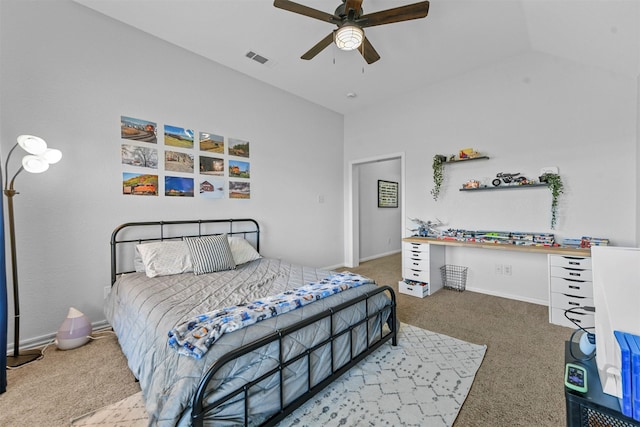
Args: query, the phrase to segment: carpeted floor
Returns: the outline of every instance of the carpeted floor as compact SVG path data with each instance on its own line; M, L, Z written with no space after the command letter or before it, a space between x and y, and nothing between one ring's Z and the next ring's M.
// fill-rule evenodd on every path
M476 344L487 345L486 354L467 398L454 423L454 427L561 426L566 424L563 389L564 343L570 336L571 329L549 324L547 307L485 295L468 291L461 292L442 290L427 298L421 299L398 293L398 314L401 322ZM0 426L68 426L70 420L126 398L138 392L139 388L128 368L115 338L105 333L101 341L94 341L80 348L62 352L52 347L47 349L43 360L9 372L7 392L0 396ZM352 271L373 278L380 284L391 284L397 291L397 283L401 278L401 256L398 254L363 263Z
M467 395L487 348L404 324L399 331L398 346L384 345L278 424L279 427L298 426L344 425L349 426L415 426L446 427L451 425ZM106 427L135 427L147 424L147 419L141 392L132 397L77 419L71 425L75 427L101 426Z

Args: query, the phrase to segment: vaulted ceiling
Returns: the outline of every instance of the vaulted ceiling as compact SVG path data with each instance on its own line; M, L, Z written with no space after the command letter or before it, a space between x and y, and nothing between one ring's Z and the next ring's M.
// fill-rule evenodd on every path
M270 0L73 0L83 5L189 51L340 113L346 113L425 85L432 84L524 53L539 52L563 58L633 78L640 74L640 0L431 0L428 17L421 19L367 28L366 35L382 58L369 66L357 51L344 52L331 45L309 62L299 57L333 30L334 25L276 8ZM413 3L418 0L363 0L364 14ZM342 0L295 0L302 4L332 14ZM269 60L263 64L247 57L247 52L253 52Z

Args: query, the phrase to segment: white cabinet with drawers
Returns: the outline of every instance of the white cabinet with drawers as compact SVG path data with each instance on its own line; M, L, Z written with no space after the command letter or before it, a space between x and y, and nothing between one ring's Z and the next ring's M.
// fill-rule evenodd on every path
M585 310L579 307L589 306L594 307L591 262L590 257L585 257L558 255L548 255L549 277L549 322L555 324L574 328L578 327L565 316L565 310L570 309L575 309L567 315L583 328L593 327L595 323L594 318L594 312Z
M430 295L442 288L442 283L440 267L445 264L445 247L438 245L433 245L426 243L403 242L403 257L402 261L403 269L403 279L420 283L421 292L415 292L415 286L410 286L400 284L400 292L422 297Z

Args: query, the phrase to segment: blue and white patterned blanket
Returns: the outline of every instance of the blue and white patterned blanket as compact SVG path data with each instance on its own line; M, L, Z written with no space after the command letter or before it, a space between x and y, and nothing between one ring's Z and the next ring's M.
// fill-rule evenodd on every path
M371 279L349 272L334 274L316 282L286 291L283 293L266 297L248 304L241 304L219 309L199 315L180 324L170 331L168 344L181 354L200 359L207 351L223 334L232 332L261 321L296 309L315 301L346 290L370 283L375 283Z

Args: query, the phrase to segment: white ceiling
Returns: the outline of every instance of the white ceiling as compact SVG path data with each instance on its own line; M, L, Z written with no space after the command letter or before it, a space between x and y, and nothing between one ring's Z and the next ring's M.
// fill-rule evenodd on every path
M331 45L309 62L299 57L336 27L321 21L275 8L270 0L73 0L81 4L204 57L340 113L346 113L395 95L494 63L516 55L534 51L550 54L636 78L640 71L640 0L431 0L429 15L423 19L367 28L366 35L382 58L372 65L367 65L358 52L344 52ZM418 0L363 0L364 14L413 3ZM330 13L340 4L340 0L295 0L301 4ZM264 66L245 56L250 50L270 59Z

